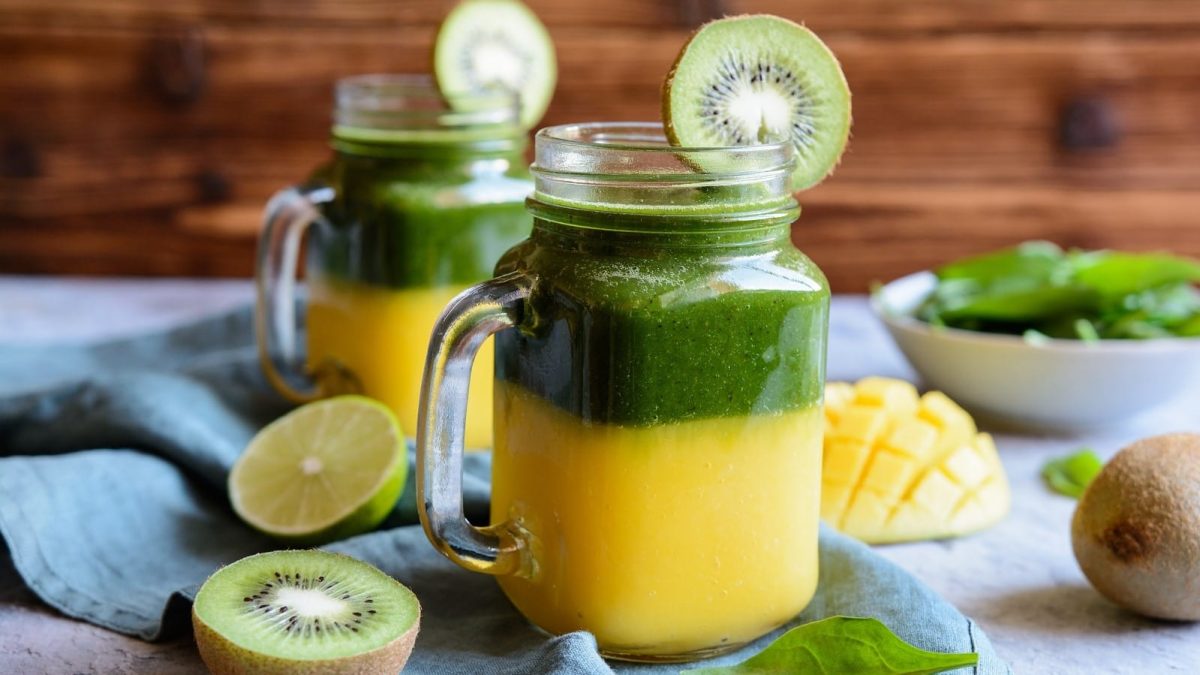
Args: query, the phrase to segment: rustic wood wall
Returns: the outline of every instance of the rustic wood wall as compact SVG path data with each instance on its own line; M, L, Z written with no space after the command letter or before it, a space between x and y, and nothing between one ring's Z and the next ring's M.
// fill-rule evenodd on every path
M1200 0L528 0L550 27L560 57L560 86L546 122L657 118L660 80L692 26L721 13L772 12L805 21L825 37L840 57L854 92L855 137L835 178L802 196L806 212L795 228L795 240L827 270L836 290L849 291L962 254L1041 236L1069 245L1172 249L1200 256ZM371 71L425 71L435 24L448 6L443 0L0 0L0 273L248 275L261 204L274 189L300 178L325 156L330 87L338 76Z

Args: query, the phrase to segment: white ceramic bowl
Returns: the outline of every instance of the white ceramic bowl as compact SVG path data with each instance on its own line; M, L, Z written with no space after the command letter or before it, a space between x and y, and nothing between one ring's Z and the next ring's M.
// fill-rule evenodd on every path
M1031 344L1021 337L933 327L911 316L934 288L937 281L931 272L921 272L892 281L871 299L872 308L885 324L896 343L929 387L941 390L972 411L1009 420L1043 427L1082 428L1111 424L1157 406L1190 387L1200 387L1200 339L1107 340L1091 343L1058 339Z

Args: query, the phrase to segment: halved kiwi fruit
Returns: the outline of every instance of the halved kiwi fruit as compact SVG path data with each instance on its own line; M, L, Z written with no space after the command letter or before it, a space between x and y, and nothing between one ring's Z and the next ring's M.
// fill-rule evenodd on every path
M821 182L838 163L849 137L851 121L851 99L848 85L836 57L812 31L794 22L772 15L748 15L715 20L702 26L683 47L663 86L663 117L666 134L673 145L688 147L719 147L753 145L790 139L797 149L797 166L793 176L793 189L802 190Z
M435 77L442 92L451 94L499 89L515 93L520 100L520 121L525 128L533 128L545 113L555 88L557 68L553 44L545 27L530 9L517 0L466 0L456 6L443 21L436 37L433 60Z
M347 556L316 550L290 550L253 555L219 569L202 586L195 599L192 615L196 641L203 660L212 673L398 673L407 661L418 633L420 614L418 599L409 589L371 565Z

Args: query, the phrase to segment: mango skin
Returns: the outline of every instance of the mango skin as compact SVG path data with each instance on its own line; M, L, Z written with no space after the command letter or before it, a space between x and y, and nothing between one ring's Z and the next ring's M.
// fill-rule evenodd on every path
M956 537L983 530L1006 517L1011 505L1011 491L991 435L979 433L970 415L940 391L919 396L914 386L902 380L872 377L853 384L838 382L827 384L825 395L826 434L824 444L821 517L832 526L867 543L877 544Z

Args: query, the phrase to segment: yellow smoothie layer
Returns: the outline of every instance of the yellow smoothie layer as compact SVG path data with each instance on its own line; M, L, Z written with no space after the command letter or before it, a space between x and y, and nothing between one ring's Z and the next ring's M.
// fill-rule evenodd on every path
M674 655L733 646L754 639L795 616L810 600L816 588L818 568L817 542L823 418L819 406L785 414L700 420L646 427L589 425L513 384L497 383L492 519L514 519L532 535L533 578L499 577L499 583L517 608L537 625L555 634L581 629L593 632L605 653L629 655Z
M450 287L411 289L388 289L341 282L330 283L310 280L310 296L307 321L309 365L314 367L326 358L332 358L353 372L361 383L365 394L381 401L395 411L407 436L415 437L421 383L430 334L443 309L464 287ZM492 417L493 347L490 339L481 348L472 370L466 424L466 444L468 448L486 448L492 445Z

